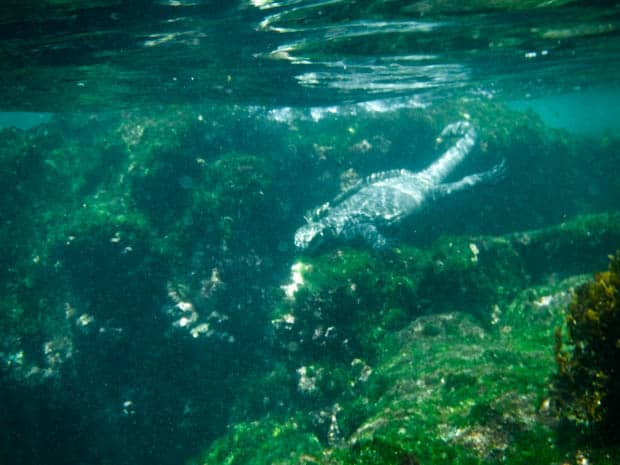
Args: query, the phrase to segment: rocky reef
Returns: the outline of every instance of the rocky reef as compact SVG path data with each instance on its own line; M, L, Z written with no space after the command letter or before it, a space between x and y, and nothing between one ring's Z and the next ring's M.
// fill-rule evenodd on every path
M549 387L555 374L553 347L554 330L562 321L574 289L586 280L586 276L559 277L556 270L580 266L570 258L574 246L585 251L602 244L598 231L613 242L620 240L617 215L593 215L554 227L496 237L445 237L424 250L408 247L384 255L347 249L297 262L292 268L291 281L283 287L285 298L272 319L281 353L287 357L281 368L270 375L297 389L288 399L289 411L271 415L253 423L247 423L214 444L201 463L358 463L371 464L578 463L583 451L572 441L557 441L558 421ZM280 428L288 433L280 440L289 442L289 448L283 448L278 438L266 453L262 448L249 455L243 438L273 432L275 439ZM596 463L614 463L607 458L611 450L588 449L588 457ZM462 294L466 290L478 299Z
M171 108L160 114L127 111L121 114L60 116L29 130L6 129L1 132L0 153L3 193L0 199L0 235L3 245L0 296L0 391L4 409L0 421L0 463L222 463L237 464L310 463L420 464L463 463L579 463L580 453L593 463L607 464L619 457L611 447L586 446L572 438L560 441L549 386L555 373L553 329L562 324L572 291L587 280L587 274L603 268L606 256L620 244L619 185L615 170L620 140L613 137L595 141L548 129L537 118L488 102L456 101L425 109L402 108L380 114L357 107L334 111L244 108L232 106ZM293 236L307 210L378 169L424 167L442 151L434 137L445 124L465 118L471 120L481 136L462 172L470 173L506 158L508 174L500 183L470 190L458 199L443 199L389 231L392 246L382 251L336 244L301 256L293 248ZM585 361L563 349L556 353L569 377ZM590 319L589 304L572 304L568 325ZM570 334L589 346L595 333L579 332L577 323ZM599 279L600 290L611 284L612 270ZM609 404L602 403L595 416L602 419Z

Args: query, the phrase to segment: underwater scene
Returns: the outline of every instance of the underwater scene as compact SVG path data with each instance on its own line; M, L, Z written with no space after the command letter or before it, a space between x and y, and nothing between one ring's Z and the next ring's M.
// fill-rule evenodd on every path
M0 8L0 171L0 465L493 465L620 465L620 127L620 3L543 0L356 0L7 0Z

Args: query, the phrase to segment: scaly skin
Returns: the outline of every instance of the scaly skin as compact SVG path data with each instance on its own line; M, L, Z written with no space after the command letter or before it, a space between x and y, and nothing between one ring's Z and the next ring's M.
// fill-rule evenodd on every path
M378 227L392 224L417 211L428 200L452 193L472 186L480 182L497 177L503 169L503 163L488 171L467 176L456 182L444 184L442 182L467 155L475 144L476 132L473 126L467 121L462 121L446 126L439 137L456 136L458 140L442 156L423 171L417 172L401 169L372 174L352 188L339 196L333 201L333 205L327 204L321 208L318 215L296 231L295 238L296 247L303 250L322 241L327 236L341 237L344 241L360 237L374 248L383 248L386 244L386 238L379 232Z

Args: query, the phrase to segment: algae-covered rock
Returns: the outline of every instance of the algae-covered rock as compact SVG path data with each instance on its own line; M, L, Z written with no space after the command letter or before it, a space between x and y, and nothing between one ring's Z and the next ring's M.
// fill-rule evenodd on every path
M279 458L277 463L362 464L390 465L411 464L493 464L497 463L534 464L560 463L566 456L576 456L570 445L555 444L555 421L548 408L548 384L554 372L552 347L553 328L562 319L562 309L570 297L570 290L584 280L578 277L547 286L531 287L520 293L504 307L499 331L489 332L476 318L461 312L440 313L415 318L398 331L393 331L383 337L383 351L367 363L357 359L346 365L321 360L297 369L299 399L287 400L300 412L295 432L315 435L317 443L296 442L286 460ZM239 425L247 435L260 438L259 447L240 448L243 443L236 428L215 443L200 463L212 463L213 458L231 457L231 463L268 464L274 458L266 451L277 451L285 443L264 433L264 427L274 420L260 420L254 423ZM334 382L339 388L328 389ZM280 422L288 423L284 414Z
M75 215L74 222L64 231L57 247L58 266L62 267L73 293L80 298L80 303L94 318L141 321L161 302L165 290L165 277L167 273L167 264L164 257L154 247L148 223L138 214L127 212L115 214L111 210L98 205L85 207Z
M227 245L235 250L252 248L260 250L268 244L256 240L256 236L264 236L266 240L274 237L276 223L268 224L264 220L270 217L275 221L282 217L273 189L275 170L272 161L255 155L234 152L224 154L207 167L207 184L210 194L215 201L215 209L210 212L204 212L218 222L222 231L222 239L226 241ZM194 211L201 212L204 193L197 193L195 198L199 203L194 205ZM271 250L275 249L271 241Z
M556 335L556 359L559 371L555 381L555 397L562 416L571 422L577 423L587 430L602 433L606 440L617 443L619 438L616 422L620 412L620 401L618 397L620 390L619 366L620 354L620 252L610 257L609 270L595 274L594 279L577 288L566 315L567 339L565 344L559 329Z
M470 315L457 312L436 314L420 317L392 336L388 351L373 366L373 374L368 382L378 387L371 389L368 404L372 406L368 417L358 425L339 452L344 463L381 463L398 464L408 460L431 464L508 463L551 463L564 455L555 447L553 425L544 406L548 380L553 372L553 356L549 349L554 325L560 320L562 306L567 300L568 291L577 281L569 280L553 286L533 287L519 294L504 306L499 331L491 333Z
M335 419L329 424L308 421L306 425L327 446L322 455L311 457L320 463L400 464L405 463L552 463L575 453L572 443L556 443L556 421L550 408L548 386L554 373L553 333L570 298L571 289L583 282L582 276L561 280L558 270L593 269L602 260L594 255L620 239L617 214L584 216L554 227L496 237L448 237L440 239L427 250L407 247L381 253L345 248L313 257L302 257L293 265L290 282L283 286L284 299L275 312L273 322L280 347L297 382L299 397L287 400L311 418L323 415ZM604 457L607 452L592 451L591 456ZM577 257L590 257L591 262L576 262Z
M593 269L600 261L599 254L606 245L620 240L619 219L617 215L602 214L578 218L557 227L495 237L443 237L427 250L406 246L382 253L346 248L314 257L303 257L293 266L291 282L283 287L286 297L276 310L273 318L275 326L281 329L280 343L301 347L300 358L313 357L318 352L348 359L353 353L365 359L381 351L380 346L384 334L420 315L465 309L486 325L495 326L501 317L498 310L524 287L552 279L559 270ZM579 257L592 257L592 263L588 263Z
M218 465L222 464L231 465L249 464L254 465L266 464L281 465L297 463L304 463L314 454L320 454L321 446L317 438L310 433L303 431L294 419L281 422L266 419L253 422L235 424L228 435L216 441L205 456L199 460L188 462L192 464Z

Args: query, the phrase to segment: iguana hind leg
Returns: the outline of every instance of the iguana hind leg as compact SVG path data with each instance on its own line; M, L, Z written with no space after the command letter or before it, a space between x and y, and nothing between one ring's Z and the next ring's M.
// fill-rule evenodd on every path
M473 186L480 183L493 181L501 178L505 173L505 159L502 162L496 165L490 170L466 176L460 180L455 182L441 184L435 188L434 193L436 199Z

